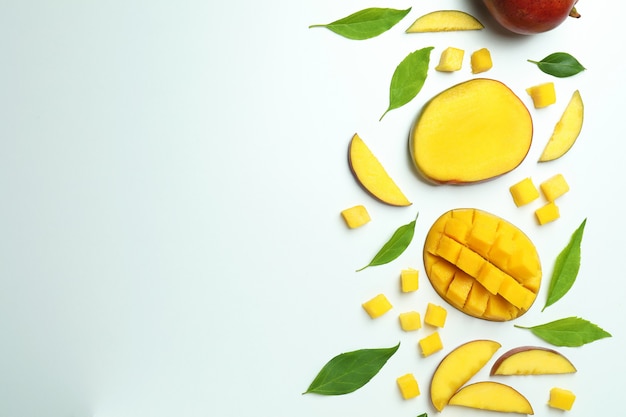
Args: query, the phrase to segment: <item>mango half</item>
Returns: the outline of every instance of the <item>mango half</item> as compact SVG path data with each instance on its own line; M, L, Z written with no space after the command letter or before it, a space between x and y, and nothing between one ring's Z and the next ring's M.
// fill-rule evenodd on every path
M460 208L446 212L435 221L426 236L423 252L425 270L429 280L437 293L450 304L459 310L471 316L491 321L506 321L515 319L525 313L532 305L540 288L542 273L541 264L536 248L528 237L514 225L503 219L488 212L472 208Z
M417 169L428 181L441 184L445 183L458 184L479 182L499 176L516 168L525 158L530 148L533 134L533 122L527 107L513 91L500 81L484 78L476 78L456 85L438 94L425 105L414 124L410 136L410 153Z

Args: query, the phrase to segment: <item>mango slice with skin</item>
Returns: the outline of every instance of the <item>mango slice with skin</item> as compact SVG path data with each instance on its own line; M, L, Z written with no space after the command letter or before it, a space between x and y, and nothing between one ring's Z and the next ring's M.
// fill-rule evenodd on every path
M457 10L437 10L418 17L405 32L408 33L441 32L453 31L478 30L484 29L484 25L476 18L468 13Z
M496 359L490 371L490 375L535 375L562 374L573 373L577 371L574 365L562 354L552 349L536 346L521 346L513 349L506 352Z
M437 367L431 380L430 388L431 402L437 411L441 411L457 391L477 373L483 368L501 346L502 345L494 340L475 340L462 344L447 354Z
M459 310L471 316L491 321L506 321L514 319L525 313L534 302L540 286L542 275L541 263L536 248L528 237L514 225L490 213L478 209L468 208L461 208L449 211L440 216L431 227L426 237L423 252L425 270L429 280L436 292L450 304Z
M482 381L467 385L460 389L449 401L449 405L455 405L485 410L533 415L534 412L530 403L523 395L513 388L507 385L498 382L486 381Z
M533 134L533 122L527 107L518 96L502 82L485 78L476 78L456 85L438 94L424 106L413 127L410 137L410 150L415 166L425 179L438 184L461 184L478 182L497 177L514 169L524 160L530 148Z
M394 181L389 175L383 166L359 135L355 133L350 142L348 156L348 162L351 170L355 178L361 185L366 190L375 198L384 203L394 206L408 206L412 204Z
M555 126L554 130L539 159L539 162L548 162L559 158L569 151L576 141L582 129L584 117L584 104L579 91L577 89L573 94L560 119Z

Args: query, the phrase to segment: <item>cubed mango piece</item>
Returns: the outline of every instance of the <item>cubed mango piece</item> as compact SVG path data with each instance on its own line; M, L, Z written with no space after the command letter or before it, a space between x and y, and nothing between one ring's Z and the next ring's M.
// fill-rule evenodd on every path
M471 276L466 273L462 271L457 271L454 277L447 290L446 295L446 299L454 306L461 309L464 305L474 282L474 280Z
M447 262L439 262L432 265L431 270L430 268L429 278L432 284L437 286L435 288L447 288L452 280L456 271L456 269L454 265Z
M362 304L362 306L371 318L374 319L379 317L383 315L391 309L392 305L384 294L378 294L378 295Z
M460 253L463 246L458 242L452 239L445 235L442 235L436 249L436 254L449 262L455 264L458 258Z
M484 317L490 320L503 321L509 320L514 317L518 316L519 309L512 305L507 301L500 295L490 297L488 302L484 313Z
M444 234L459 242L464 242L466 238L469 228L466 223L459 219L455 218L451 218L445 225Z
M443 349L443 345L440 336L438 332L434 332L431 334L421 339L418 343L421 350L423 356L425 357L429 356L434 353Z
M541 225L554 221L560 217L560 212L558 206L554 202L550 202L536 210L535 213L538 223Z
M414 398L420 395L419 385L416 379L413 374L409 373L397 378L397 384L400 390L402 396L405 400Z
M401 291L405 293L408 292L413 292L418 290L419 286L419 271L412 268L408 268L401 271Z
M461 69L464 55L464 50L452 47L448 47L441 53L439 64L435 68L435 70L443 72L450 72L457 71Z
M523 206L537 199L540 195L538 190L534 184L531 178L527 177L510 187L510 192L513 199L517 207Z
M493 67L493 64L490 51L486 48L482 48L473 52L470 59L471 63L471 69L473 74L481 73L487 71Z
M534 107L538 109L543 108L556 103L556 94L555 87L553 82L547 82L525 89L530 96L533 102Z
M498 233L493 245L490 250L489 254L489 258L495 263L499 266L505 264L505 261L513 254L515 250L515 246L512 234L506 233Z
M472 287L463 308L471 314L479 317L483 315L486 309L488 301L490 297L489 292L481 285L475 283Z
M517 281L524 283L530 278L538 276L540 267L535 257L529 255L528 251L521 248L517 248L508 259L508 263L506 269L507 272L516 277Z
M501 284L504 279L506 275L502 270L490 263L485 263L484 267L480 271L478 275L476 276L476 280L492 294L497 294Z
M369 213L363 205L358 205L341 211L341 215L349 228L352 229L362 226L367 223L371 220Z
M569 186L562 174L558 174L544 181L540 184L540 188L543 194L548 201L551 202L555 201L558 198L569 191Z
M576 396L572 391L556 387L555 387L550 390L550 395L548 403L549 406L558 409L562 410L567 411L571 410L575 400Z
M419 330L422 326L421 321L421 317L419 313L415 311L410 311L408 312L404 312L399 315L399 319L402 330L407 331L412 331Z
M424 322L429 325L442 328L445 324L447 316L447 310L443 307L432 303L428 303L427 308L424 319Z
M535 294L528 289L524 287L512 277L506 274L504 279L501 284L498 293L506 300L513 305L518 308L525 311L529 309L535 298Z
M470 233L467 237L467 243L480 254L484 256L487 256L495 241L498 224L497 222L483 221L477 219L474 223Z
M461 246L460 252L456 262L457 267L463 271L473 276L476 276L486 262L486 260L476 252L469 248L465 246Z

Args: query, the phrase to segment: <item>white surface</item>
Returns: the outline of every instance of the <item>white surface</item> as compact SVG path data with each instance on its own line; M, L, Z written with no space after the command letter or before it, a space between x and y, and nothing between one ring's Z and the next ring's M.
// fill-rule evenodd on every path
M584 316L612 333L614 337L575 349L561 349L579 367L576 375L509 380L532 401L537 416L561 415L545 406L550 386L570 388L578 395L571 417L614 413L621 408L621 387L613 382L625 373L622 300L625 288L622 272L624 224L620 211L625 150L623 139L624 56L617 47L625 6L619 2L580 1L581 20L570 20L553 32L531 37L513 37L498 29L477 2L442 1L371 3L322 0L298 2L117 1L95 2L33 0L0 4L0 234L0 415L21 417L308 416L376 415L411 417L425 412L435 415L428 401L428 380L442 353L421 359L415 342L428 332L401 333L396 314L407 309L422 311L428 301L441 302L426 280L419 252L430 223L442 212L460 206L473 206L495 212L523 229L537 244L546 276L536 307L516 323L530 325L572 315ZM495 67L484 75L504 81L530 106L535 123L535 139L528 159L514 172L490 182L466 187L433 187L418 180L407 157L406 138L413 119L426 99L454 83L471 78L467 56L477 48L490 47ZM341 351L393 345L401 341L400 350L368 385L351 395L336 397L301 395L323 364ZM358 131L413 201L412 208L392 208L374 201L357 186L346 164L347 142ZM560 171L572 188L561 200L562 219L544 227L535 226L532 207L514 208L507 187L529 174L537 183ZM308 24L328 22L369 6L414 8L394 29L370 41L349 41L323 29L308 29ZM378 119L387 106L389 80L396 65L411 51L434 45L429 78L415 101ZM587 108L583 133L571 152L559 161L542 165L534 163L573 89L580 89ZM447 326L441 332L446 350L478 337L495 338L506 348L543 342L511 324L487 323L464 316L450 307ZM541 313L552 262L583 218L588 218L579 279L566 297ZM485 23L488 29L473 33L404 34L404 29L421 14L440 8L469 10ZM420 211L414 243L396 262L356 273L398 226L409 221ZM526 62L556 51L572 52L589 70L570 79L553 79ZM557 84L558 104L540 111L533 110L524 88L550 79ZM432 68L445 46L461 47L467 51L464 69L454 74L436 73ZM346 230L338 211L355 204L366 204L374 221L359 230ZM359 304L382 291L395 303L393 312L372 322ZM413 401L400 400L394 378L408 371L418 376L423 394ZM398 272L406 265L421 269L421 289L412 295L398 292ZM440 414L451 417L476 416L483 413L450 407Z

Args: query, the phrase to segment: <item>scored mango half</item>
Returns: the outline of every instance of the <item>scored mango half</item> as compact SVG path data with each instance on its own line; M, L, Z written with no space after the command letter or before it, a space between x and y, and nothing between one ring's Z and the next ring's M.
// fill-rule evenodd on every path
M542 272L539 256L533 243L521 230L504 219L482 210L471 208L462 208L449 211L440 216L431 227L426 237L423 252L425 270L429 280L438 294L454 307L471 316L492 321L506 321L515 319L525 313L531 306L535 300L541 284Z

